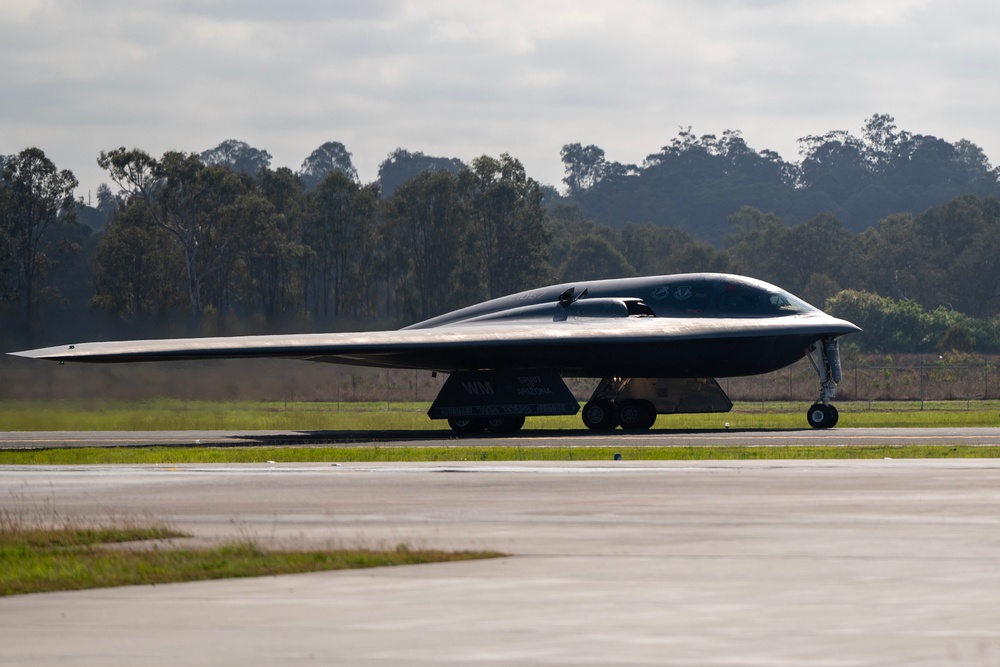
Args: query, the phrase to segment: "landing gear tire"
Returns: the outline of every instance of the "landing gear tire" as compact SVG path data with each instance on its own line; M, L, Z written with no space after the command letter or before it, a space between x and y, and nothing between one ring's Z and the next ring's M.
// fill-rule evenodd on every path
M611 401L598 399L590 401L584 406L582 413L582 418L586 427L592 430L599 431L610 431L616 428L618 424L618 415L614 405Z
M492 433L497 434L508 434L517 432L521 429L525 421L524 415L507 415L487 418L485 421L485 428Z
M632 431L642 431L649 430L655 422L656 418L655 408L651 402L641 399L628 399L621 404L618 410L618 416L623 430Z
M807 413L807 419L811 427L817 429L826 429L834 427L839 419L839 413L834 406L817 403L811 406Z
M470 435L480 433L486 429L487 425L486 421L479 418L465 417L448 418L448 423L451 429L456 433L462 435Z

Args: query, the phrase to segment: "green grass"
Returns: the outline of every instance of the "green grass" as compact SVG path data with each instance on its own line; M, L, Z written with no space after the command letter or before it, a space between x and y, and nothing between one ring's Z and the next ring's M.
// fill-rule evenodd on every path
M0 465L176 464L207 463L321 463L502 461L611 461L619 453L625 460L743 460L927 458L1000 458L1000 446L933 444L885 446L865 445L830 446L812 444L805 436L801 443L777 446L586 446L521 446L504 444L481 446L394 446L390 445L307 447L205 447L201 446L66 448L23 450L0 450Z
M330 430L334 431L447 430L446 422L426 418L427 403L240 402L180 401L169 398L147 401L0 401L0 431L53 431L248 430ZM1000 426L1000 401L947 401L909 402L838 402L842 427L905 427ZM685 429L721 429L727 421L734 428L804 428L807 402L739 402L730 413L692 415L660 415L656 428ZM526 429L578 430L583 427L578 416L528 418Z
M136 542L184 537L181 533L166 528L117 526L92 528L54 527L8 527L0 528L0 596L62 590L74 590L129 585L144 585L226 578L245 577L468 560L502 556L494 552L450 552L435 550L413 550L402 544L393 549L352 549L296 551L269 551L248 540L214 548L194 549L159 543L137 547Z
M147 401L0 401L0 431L140 431L163 430L401 430L447 428L445 422L433 422L426 417L427 404L403 403L247 402L184 401L171 399L158 399Z
M192 446L65 448L26 450L0 450L0 464L170 464L195 463L469 461L606 460L621 452L625 458L654 460L737 459L972 457L1000 457L1000 451L992 447L937 445L887 447L845 446L828 447L817 445L805 423L805 405L797 402L742 402L729 413L696 415L660 415L656 429L721 430L728 423L734 436L742 429L780 429L802 431L801 441L778 447L678 447L636 446L624 439L621 445L590 445L578 416L530 418L524 427L529 431L575 431L582 434L577 443L562 447L533 447L530 438L517 446L497 437L488 445L472 447L455 438L453 446L325 445ZM192 429L314 431L441 431L443 437L452 438L444 422L428 420L425 403L343 403L215 402L160 400L131 402L0 402L0 430L188 430ZM1000 401L876 402L839 403L841 427L1000 427Z

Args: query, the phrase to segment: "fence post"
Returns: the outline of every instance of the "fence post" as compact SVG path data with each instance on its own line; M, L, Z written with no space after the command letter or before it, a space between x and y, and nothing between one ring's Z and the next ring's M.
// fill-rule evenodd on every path
M919 381L921 410L922 412L924 409L924 367L925 361L922 355L920 359L920 363L919 374L920 372Z
M860 400L859 389L858 369L859 365L859 355L855 353L854 374L854 385L855 383L854 399L855 401Z

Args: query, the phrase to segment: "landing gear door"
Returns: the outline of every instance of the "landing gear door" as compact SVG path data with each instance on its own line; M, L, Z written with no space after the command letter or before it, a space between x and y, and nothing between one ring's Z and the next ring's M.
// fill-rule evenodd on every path
M579 404L558 374L496 371L469 371L451 373L428 412L430 419L442 419L466 417L486 417L510 415L534 416L539 415L571 415L579 412Z
M706 413L729 412L733 404L714 378L629 378L618 394L616 400L621 401L632 398L649 400L654 406L658 414Z

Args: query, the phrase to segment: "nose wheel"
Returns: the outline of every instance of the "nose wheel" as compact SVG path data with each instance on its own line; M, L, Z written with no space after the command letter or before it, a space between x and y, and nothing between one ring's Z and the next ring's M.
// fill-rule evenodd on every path
M810 407L807 413L807 419L811 427L817 429L826 429L834 427L839 419L839 411L832 405L827 405L820 403L816 403Z

